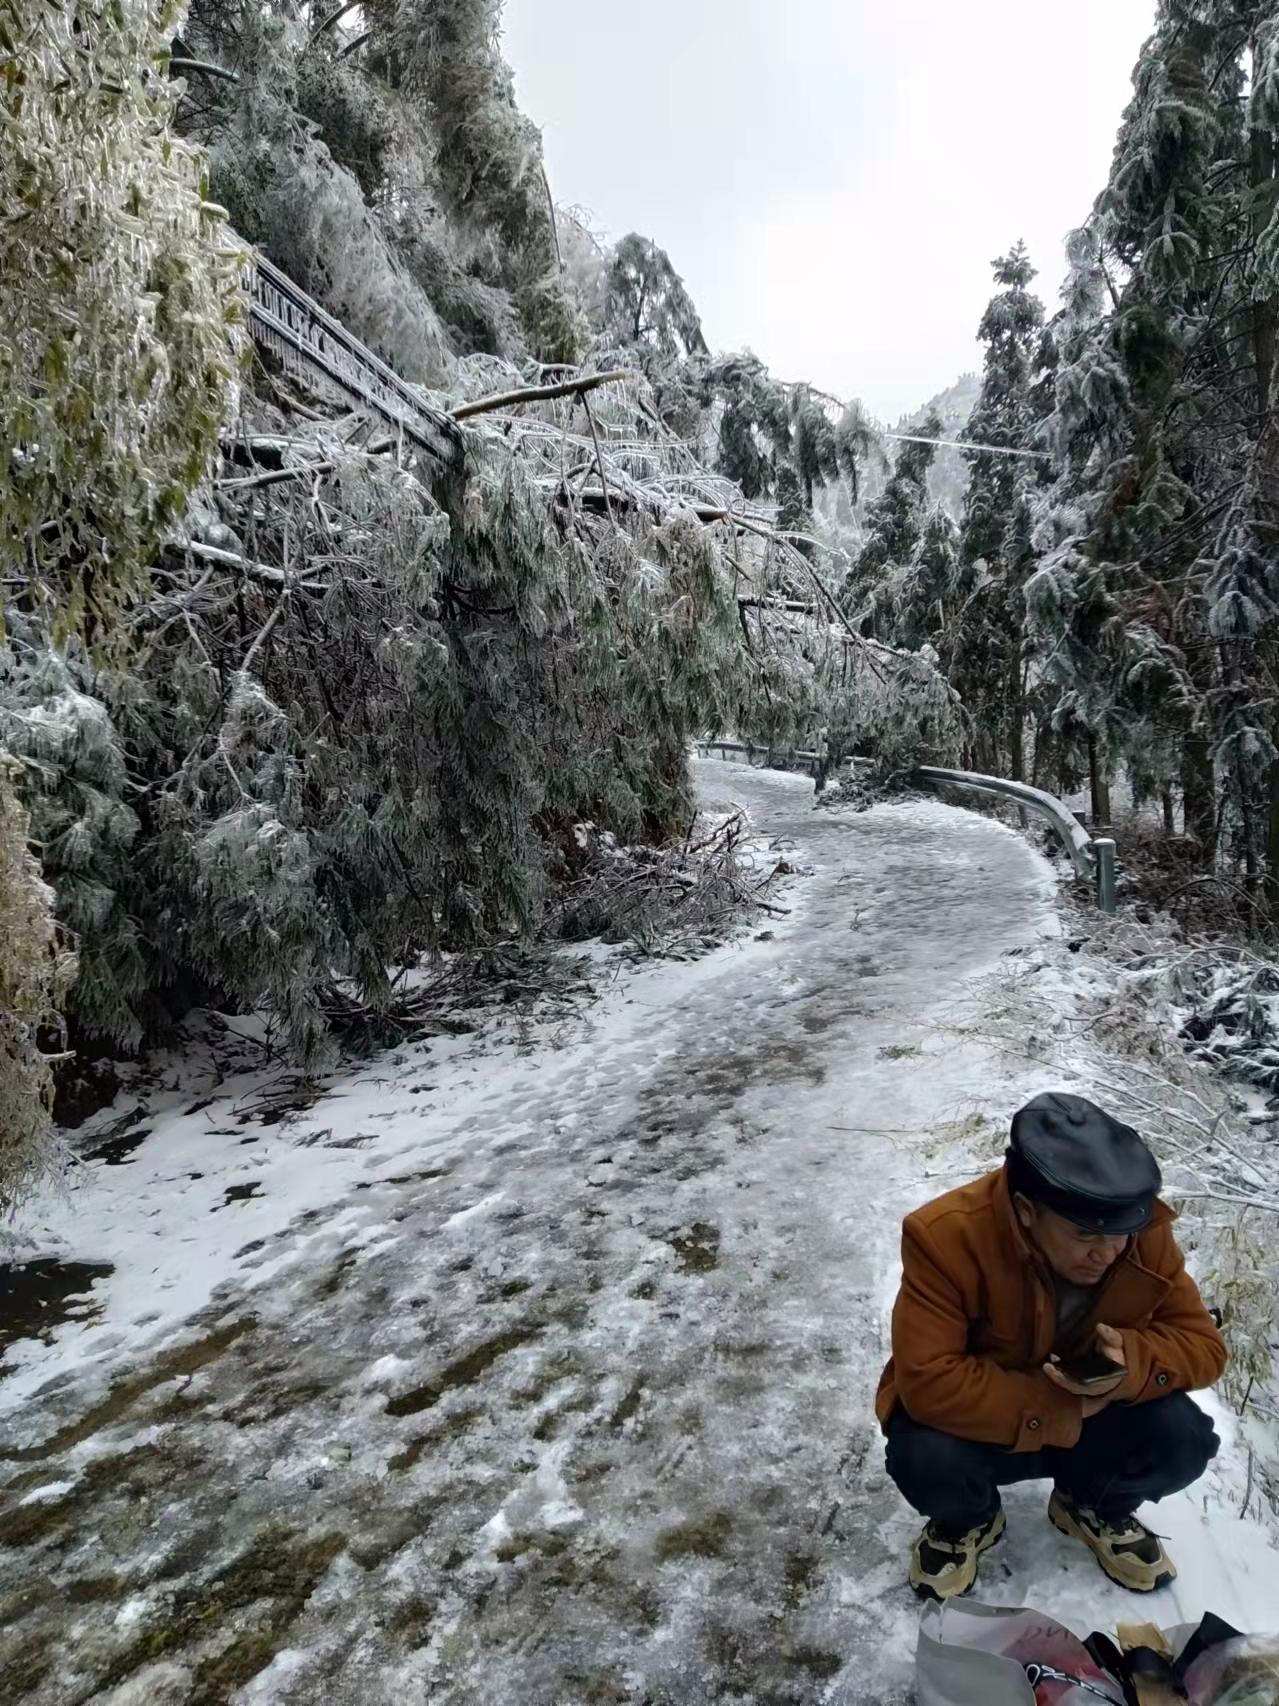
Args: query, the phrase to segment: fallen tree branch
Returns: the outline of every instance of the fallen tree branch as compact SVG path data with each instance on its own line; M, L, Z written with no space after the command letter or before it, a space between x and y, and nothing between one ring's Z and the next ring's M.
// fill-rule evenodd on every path
M169 72L194 72L235 84L240 82L238 74L212 63L184 57L171 57L168 62Z
M285 453L294 447L294 441L286 436L238 433L234 435L224 435L221 441L221 453L231 462L250 467L282 468Z
M745 517L741 513L710 504L679 504L676 508L686 511L703 523L729 522L769 540L779 540L783 537L763 523ZM655 513L662 513L662 501L658 494L647 492L639 493L613 490L612 497L616 501L638 508L642 500L650 503ZM594 488L585 488L578 495L585 507L601 510L606 508L604 491Z
M631 370L615 370L548 385L523 388L474 400L460 405L450 411L450 416L455 422L467 419L479 414L538 401L551 400L565 396L585 393L605 385L634 379L636 375Z
M307 53L322 36L329 31L349 12L356 9L362 0L343 0L345 1L329 14L316 26L302 51Z
M294 582L281 570L246 559L234 553L196 541L180 541L167 545L165 549L174 553L187 554L215 565L235 570L263 584L278 587L294 586L308 592L322 594L329 591L322 583L308 581Z
M316 475L331 473L336 465L330 460L323 460L269 471L259 475L216 481L215 488L222 492L235 492L268 486L293 479Z
M225 442L222 447L223 453L230 461L249 466L267 465L269 472L215 481L215 488L220 491L234 491L266 486L314 474L327 474L334 470L336 464L331 458L285 466L283 456L292 446L291 440L260 437ZM359 448L360 454L372 456L383 455L396 448L398 439L387 436Z
M593 411L585 392L582 397L583 406L587 416L595 451L596 463L605 499L605 504L610 524L616 529L617 523L613 510L602 450L597 430Z
M1179 1200L1213 1201L1226 1203L1279 1216L1279 1202L1233 1193L1209 1190L1184 1190L1169 1184L1164 1191L1167 1196Z
M802 553L795 551L795 555L835 622L844 628L850 644L866 659L877 678L881 683L884 679L871 655L872 643L854 630L836 601ZM786 534L745 520L731 511L725 510L702 518L709 520L724 520L772 541L786 543L793 537L806 537ZM891 647L876 648L896 656Z

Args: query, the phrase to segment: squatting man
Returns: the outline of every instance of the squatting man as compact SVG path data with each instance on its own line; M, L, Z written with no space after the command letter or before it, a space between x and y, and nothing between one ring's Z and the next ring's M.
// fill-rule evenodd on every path
M1138 1593L1160 1588L1177 1573L1160 1539L1136 1517L1137 1506L1183 1489L1201 1476L1219 1444L1209 1418L1185 1394L1212 1385L1225 1369L1226 1349L1173 1237L1173 1212L1158 1199L1162 1176L1138 1133L1076 1095L1037 1095L1014 1116L1003 1167L972 1184L949 1192L907 1216L903 1226L903 1277L892 1320L892 1357L881 1379L875 1408L887 1438L887 1470L906 1500L928 1520L912 1551L909 1580L920 1596L944 1600L974 1586L981 1556L1006 1530L999 1488L1038 1478L1053 1482L1046 1515L1059 1530L1087 1546L1111 1580Z

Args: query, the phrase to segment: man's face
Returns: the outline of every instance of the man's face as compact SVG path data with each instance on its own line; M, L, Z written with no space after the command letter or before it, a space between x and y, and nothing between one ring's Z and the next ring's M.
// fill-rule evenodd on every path
M1128 1235L1110 1236L1085 1230L1054 1211L1017 1193L1014 1202L1018 1218L1056 1274L1071 1284L1088 1287L1099 1283L1113 1263L1123 1254L1128 1242Z

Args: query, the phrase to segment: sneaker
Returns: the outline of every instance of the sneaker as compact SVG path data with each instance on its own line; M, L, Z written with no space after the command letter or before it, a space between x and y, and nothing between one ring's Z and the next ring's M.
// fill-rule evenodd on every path
M913 1547L909 1574L910 1585L921 1598L942 1601L968 1592L976 1580L980 1555L998 1542L1005 1532L1006 1520L1001 1508L987 1522L960 1535L950 1533L931 1520L925 1527Z
M1079 1505L1061 1490L1054 1490L1048 1506L1049 1520L1063 1533L1080 1540L1091 1550L1105 1573L1120 1586L1135 1592L1152 1592L1170 1583L1177 1573L1159 1538L1133 1516L1109 1519L1086 1507Z

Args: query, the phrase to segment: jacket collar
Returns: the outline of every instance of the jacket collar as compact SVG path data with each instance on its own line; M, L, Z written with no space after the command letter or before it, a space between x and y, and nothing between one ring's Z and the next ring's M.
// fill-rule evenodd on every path
M1022 1261L1035 1262L1035 1253L1016 1214L1009 1185L1007 1167L999 1168L994 1180L994 1201L996 1217L1005 1240Z

